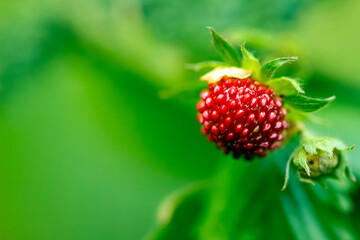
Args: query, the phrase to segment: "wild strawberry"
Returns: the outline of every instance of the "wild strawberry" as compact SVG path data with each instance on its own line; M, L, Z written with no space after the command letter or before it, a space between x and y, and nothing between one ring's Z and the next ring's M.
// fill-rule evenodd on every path
M212 36L215 49L224 62L211 61L194 64L193 69L198 70L205 68L213 68L209 71L199 79L208 83L208 89L200 93L201 100L197 103L198 114L197 119L202 125L201 132L207 136L208 140L213 142L226 153L232 152L235 158L244 155L246 159L251 159L255 155L262 157L266 156L269 150L273 150L280 147L289 124L284 118L287 114L287 108L291 109L292 128L287 137L291 137L298 129L299 119L307 118L305 114L316 111L325 106L335 98L318 99L305 96L298 80L283 76L274 78L275 71L282 65L296 61L298 57L280 57L261 65L257 58L245 48L245 43L241 45L242 57L235 48L209 27Z
M209 68L213 69L199 78L208 83L208 89L201 92L201 99L197 105L198 114L197 119L202 124L201 133L207 136L208 140L213 142L226 153L232 152L235 158L243 156L250 161L255 155L262 157L266 156L269 150L273 150L281 146L285 134L287 133L287 140L296 134L303 142L288 159L284 188L285 188L289 177L289 170L291 161L298 169L298 176L301 181L310 183L314 180L319 181L326 177L337 177L344 174L352 181L356 181L345 158L344 150L351 150L355 146L347 147L340 141L330 138L314 139L300 122L306 119L311 119L307 114L320 110L334 100L334 96L324 99L314 98L306 96L301 86L299 79L295 79L284 76L276 76L277 69L287 63L291 63L297 60L297 57L280 57L261 65L259 60L245 48L245 44L241 44L241 54L228 42L219 35L213 29L209 27L215 48L223 62L215 61L207 61L189 65L196 71ZM287 131L289 124L284 118L287 114L287 109L291 109L288 117L291 121L291 130ZM297 135L300 131L302 135Z
M208 140L213 142L226 153L232 152L236 159L242 155L249 160L255 155L263 157L267 155L268 150L273 150L279 147L283 138L283 131L288 128L288 123L283 119L287 112L282 106L282 99L276 96L275 91L264 84L262 84L253 79L247 78L243 79L231 78L224 76L221 80L213 83L209 82L209 89L202 91L200 95L201 99L197 105L198 114L197 119L202 125L201 132L207 136Z

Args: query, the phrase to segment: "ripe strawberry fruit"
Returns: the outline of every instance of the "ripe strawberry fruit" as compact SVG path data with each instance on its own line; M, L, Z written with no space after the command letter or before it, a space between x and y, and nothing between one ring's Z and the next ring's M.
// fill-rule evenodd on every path
M279 147L290 124L283 118L287 115L287 111L283 106L303 114L316 111L326 106L334 97L323 99L312 98L305 95L298 80L283 76L275 76L276 70L285 64L296 61L298 57L280 57L261 65L259 60L245 48L245 44L241 44L241 56L235 48L209 27L211 33L215 49L223 61L207 61L190 65L196 71L208 68L213 69L199 78L208 83L208 89L201 92L201 99L197 105L198 112L197 119L202 125L201 132L207 136L208 140L213 142L226 153L232 152L235 158L242 156L250 160L256 155L263 157L267 155L269 150L273 150ZM296 119L300 116L292 114L291 119ZM297 129L295 125L288 137Z
M202 125L201 132L208 137L208 140L213 142L226 153L232 152L236 159L242 155L249 160L255 155L263 157L267 155L268 151L279 147L283 138L284 130L288 128L289 124L283 117L288 113L282 106L282 99L278 97L273 89L252 79L248 78L243 79L231 78L224 76L221 80L214 83L209 83L209 89L202 91L200 95L201 99L197 105L198 114L197 119Z
M305 129L300 120L306 119L306 114L320 110L334 100L334 96L324 99L314 98L306 96L298 79L282 76L276 76L277 69L287 63L291 63L297 60L297 57L280 57L261 65L259 60L245 48L245 42L241 46L241 54L228 42L219 35L210 27L209 29L211 33L215 49L223 61L208 61L187 65L195 71L207 69L213 69L199 78L208 83L208 89L202 91L200 95L201 99L197 105L197 119L202 124L201 131L212 142L227 154L231 152L236 159L243 155L245 159L250 160L255 156L265 157L269 151L280 147L286 134L286 139L290 139L295 134ZM341 151L354 149L354 146L347 147L338 140L329 138L313 138L308 132L301 135L303 142L293 153L288 160L285 180L283 190L289 178L289 170L291 161L298 169L299 180L313 184L312 180L320 180L324 177L338 177L338 173L345 175L350 179L355 181L344 155ZM287 109L291 109L288 117L291 121L291 130L287 131L289 124L284 118L287 114Z

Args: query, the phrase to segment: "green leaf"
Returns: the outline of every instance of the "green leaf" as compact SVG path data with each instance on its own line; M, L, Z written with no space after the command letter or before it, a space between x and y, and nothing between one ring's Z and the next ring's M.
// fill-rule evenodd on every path
M278 58L271 61L262 66L261 71L261 73L265 79L271 79L278 68L287 63L289 63L298 60L298 57L280 57L282 58Z
M316 152L316 146L314 141L312 140L308 140L303 143L303 148L304 146L305 151L311 154L315 154Z
M300 85L298 80L293 79L286 77L282 77L274 79L273 79L267 82L266 84L270 87L274 89L278 95L286 95L284 96L290 95L294 95L298 93L304 93L304 92Z
M255 79L259 79L261 78L260 71L260 64L258 59L251 53L245 48L245 44L244 42L241 46L241 50L243 57L243 63L242 67L248 70L250 70L252 71L252 75Z
M325 99L313 98L302 95L289 95L284 98L284 103L289 105L291 107L300 111L305 112L312 112L317 111L323 108L329 103L335 99L335 96L330 97Z
M204 61L206 62L202 62L191 64L186 64L186 68L197 72L205 69L209 69L215 68L220 66L224 66L225 64L224 62L216 61Z
M334 144L333 139L329 138L325 138L317 140L315 142L316 149L317 148L326 152L331 155L333 154L334 148Z
M310 176L310 169L307 163L307 155L305 149L301 147L295 154L294 157L293 162L296 166L301 167L305 170L308 175Z
M238 52L225 40L219 35L215 32L213 28L209 27L209 29L211 32L215 49L222 59L227 63L233 66L241 66L241 58Z

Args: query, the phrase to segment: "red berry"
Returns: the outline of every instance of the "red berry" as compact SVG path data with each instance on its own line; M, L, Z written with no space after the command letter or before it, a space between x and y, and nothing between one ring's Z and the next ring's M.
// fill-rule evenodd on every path
M232 141L233 140L235 135L233 135L235 134L231 132L229 133L228 133L225 140L228 141Z
M219 94L216 98L216 103L221 104L225 102L226 100L226 98L224 94Z
M211 112L213 113L211 114L212 116L212 118L215 122L219 117L219 113L215 110Z
M251 96L249 93L245 93L242 97L241 95L241 101L242 103L246 103L250 100Z
M232 86L229 91L230 92L228 92L230 96L234 96L237 92L237 88L234 86Z
M221 93L221 89L220 85L216 85L214 88L213 93L217 95L217 94Z
M277 129L281 129L282 125L281 121L277 121L274 125L274 128Z
M264 93L264 88L261 86L259 86L256 91L258 92L256 93L260 95Z
M196 106L198 111L201 113L206 109L206 106L204 101L200 101L196 104L198 105Z
M219 126L220 131L223 133L225 132L226 128L224 124L222 122Z
M203 125L207 131L209 129L211 125L210 124L208 121L204 121Z
M265 120L266 114L264 111L261 111L258 116L258 120L259 122L263 122Z
M232 120L230 116L229 116L225 118L225 122L224 123L226 127L228 127L232 124Z
M228 111L228 107L225 105L221 105L220 108L220 113L224 116L227 112Z
M271 124L267 123L263 125L262 133L263 132L268 132L270 130L271 126Z
M252 107L256 106L257 102L257 98L253 97L250 102L250 106Z
M208 97L205 102L207 107L212 107L214 103L214 100L210 97Z
M249 129L248 128L244 128L240 135L242 137L246 136L249 132Z
M255 114L251 113L248 117L248 122L249 124L254 123L255 123L256 119Z
M204 118L202 114L200 113L197 114L197 119L200 124L203 124L204 122Z
M235 129L236 134L237 133L240 133L243 128L242 124L238 124ZM198 121L201 123L203 122Z
M209 96L209 91L208 90L204 90L200 93L200 97L204 100Z
M254 144L250 142L249 142L245 144L244 143L244 148L249 150L253 148L254 146Z
M219 134L219 130L214 124L211 129L211 133L215 135L218 135Z
M236 109L236 100L231 100L229 104L229 108L232 109Z
M245 111L241 109L240 109L236 111L235 115L235 119L239 119L245 115Z
M280 147L284 132L289 126L288 122L284 119L287 113L286 109L282 108L282 99L276 96L276 92L265 85L258 82L252 79L237 79L224 77L221 81L209 84L209 89L202 91L200 95L201 99L197 105L198 114L196 119L203 125L201 129L202 134L207 135L208 140L213 142L226 153L232 152L235 158L243 155L247 159L252 158L255 154L262 157L266 156L268 151Z
M269 142L265 141L266 142L262 142L258 145L261 147L266 148L269 146Z
M260 99L260 105L261 107L265 107L267 103L267 98L263 97Z
M278 98L275 102L275 105L279 108L283 107L282 106L282 101L279 99Z
M277 117L275 113L274 112L270 112L269 117L268 115L268 120L269 122L273 122L276 118Z
M207 120L211 119L210 118L208 110L205 110L203 113L203 117Z

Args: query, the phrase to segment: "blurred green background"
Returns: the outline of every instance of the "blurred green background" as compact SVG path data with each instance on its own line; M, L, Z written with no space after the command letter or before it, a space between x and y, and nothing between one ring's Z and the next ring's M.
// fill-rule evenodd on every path
M251 50L264 62L274 57L295 55L299 56L299 62L283 69L284 73L303 79L308 96L325 97L335 94L338 99L317 115L327 119L328 124L316 125L309 122L308 127L318 134L342 138L345 143L358 145L360 132L360 58L360 1L264 0L199 1L185 0L65 0L61 1L1 0L0 7L0 239L55 239L122 239L127 240L147 238L161 239L263 239L267 236L276 239L360 239L360 192L358 184L350 185L345 181L326 190L318 186L312 188L299 183L294 174L287 190L280 193L285 163L296 143L277 151L267 159L249 163L237 162L225 157L201 136L196 118L195 106L199 74L185 70L185 63L217 59L206 26L212 26L236 46L245 41ZM164 198L176 190L206 179L214 179L213 190L188 197L173 216L175 220L169 226L156 217L157 209ZM159 94L191 86L195 91L168 99L160 99ZM348 154L356 176L360 179L359 148ZM161 211L166 215L173 211L163 207Z

